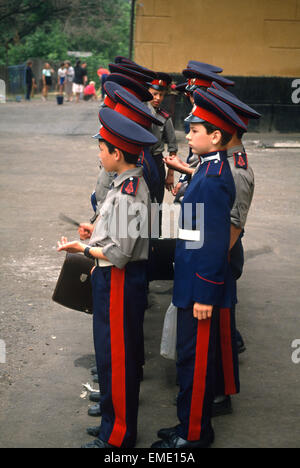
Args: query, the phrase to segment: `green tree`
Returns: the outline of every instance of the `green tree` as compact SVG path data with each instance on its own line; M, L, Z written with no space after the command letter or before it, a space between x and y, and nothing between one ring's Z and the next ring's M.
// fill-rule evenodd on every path
M96 53L101 53L110 60L116 55L128 54L129 48L130 8L130 2L127 0L73 0L72 4L73 8L65 24L65 30L72 40L71 44L74 50L87 50Z
M2 61L8 61L8 51L14 46L24 45L24 39L35 33L36 29L44 25L61 18L68 13L68 9L73 1L69 0L11 0L9 1L1 1L0 6L0 43L3 44L2 49L0 49L0 53L6 53L5 57L1 56Z
M88 59L89 75L94 78L97 67L101 64L105 66L117 55L129 55L130 8L131 0L12 0L5 2L0 3L0 63L15 64L24 62L28 57L39 57L48 61L59 61L67 58L67 50L88 51L93 53L93 57Z
M63 60L67 58L68 42L68 37L62 30L60 22L56 21L55 23L49 23L37 28L34 33L28 36L22 41L14 45L9 45L7 54L8 56L8 62L11 64L16 64L25 62L30 57L39 57L51 62L55 62Z

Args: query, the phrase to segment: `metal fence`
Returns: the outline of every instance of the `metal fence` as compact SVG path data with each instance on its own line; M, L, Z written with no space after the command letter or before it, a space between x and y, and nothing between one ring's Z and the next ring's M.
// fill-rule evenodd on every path
M22 65L10 66L8 66L8 80L7 93L9 94L16 95L20 94L21 95L25 94L26 84L25 85L26 73L26 66L27 65L23 64Z

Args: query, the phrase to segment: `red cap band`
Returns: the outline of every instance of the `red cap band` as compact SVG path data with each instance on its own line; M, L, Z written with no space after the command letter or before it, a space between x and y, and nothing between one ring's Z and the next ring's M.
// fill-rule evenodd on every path
M193 115L202 119L229 133L233 135L236 131L237 130L237 126L232 125L229 123L224 121L224 120L217 116L213 113L205 109L201 108L197 106L193 111Z
M198 86L209 87L212 85L212 81L208 81L203 79L197 78L193 78L188 80L188 85L190 86L194 86L194 85Z
M108 107L113 110L115 109L116 104L107 94L104 101L104 104Z
M127 152L130 154L139 156L142 150L142 146L140 145L136 145L132 143L129 143L117 136L113 134L104 127L102 127L99 132L102 138L113 145L117 148Z
M149 128L151 127L151 122L145 117L144 117L137 112L118 102L114 110L119 113L126 117L143 126Z
M249 122L249 118L248 118L244 116L239 114L238 109L235 111L237 112L239 117L243 122L244 123L245 123L248 128Z
M154 85L163 87L167 88L168 87L168 83L167 82L163 80L157 80L159 79L152 81L152 85Z

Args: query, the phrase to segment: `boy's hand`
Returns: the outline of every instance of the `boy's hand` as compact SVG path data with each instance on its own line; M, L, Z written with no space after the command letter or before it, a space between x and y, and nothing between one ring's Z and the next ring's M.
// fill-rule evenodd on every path
M86 246L80 242L78 241L68 242L68 240L66 237L62 237L61 239L62 240L57 242L57 252L66 251L70 253L80 253L84 252Z
M86 223L82 223L78 229L78 231L81 240L85 240L90 239L94 230L94 226L91 224Z
M169 169L166 180L165 181L165 185L168 191L171 191L174 187L174 172L170 170Z
M174 170L175 170L178 172L183 173L186 168L189 167L188 164L184 163L180 158L176 157L166 157L165 156L164 161L169 169Z
M175 197L177 195L179 191L182 186L182 184L180 181L172 191L172 193Z
M212 317L213 307L212 305L205 305L197 303L195 303L194 306L194 318L198 319L199 320L206 320L211 318Z

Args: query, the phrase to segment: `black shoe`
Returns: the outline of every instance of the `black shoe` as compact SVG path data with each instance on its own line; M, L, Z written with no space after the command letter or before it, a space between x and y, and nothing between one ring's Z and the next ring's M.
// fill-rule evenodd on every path
M98 403L100 402L101 395L100 392L91 392L90 397L89 395L89 400L93 402Z
M92 442L87 443L80 448L85 449L95 449L100 448L105 449L109 448L113 448L115 447L111 445L106 442L103 441L99 439L97 439Z
M142 366L138 372L138 378L140 382L143 382L144 380L144 370Z
M244 343L245 342L239 341L237 343L237 348L238 354L241 354L245 352L247 348L246 347Z
M237 348L238 354L241 354L245 352L246 351L246 347L242 336L240 332L237 329L236 332L236 338Z
M163 440L167 440L168 439L174 434L176 434L177 425L176 427L160 429L157 433L158 438Z
M231 401L231 397L229 396L220 396L214 400L212 407L212 417L216 417L225 415L232 414L233 411Z
M100 426L94 426L96 427L91 427L87 428L86 433L87 431L87 434L94 437L98 437L100 433Z
M191 442L183 439L176 435L176 433L166 440L157 441L156 443L152 444L151 448L156 449L188 449L205 448L209 448L214 441L214 434L212 433L211 437L204 440L200 441Z
M94 417L100 417L102 413L101 412L100 404L97 404L88 409L88 415Z
M97 374L97 367L95 366L96 367L92 367L90 370L91 374L93 375Z
M99 379L98 374L94 374L93 378L93 382L96 383L100 384L99 383Z

